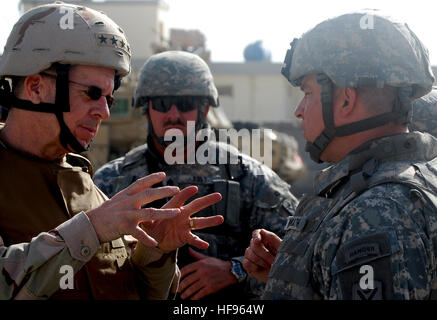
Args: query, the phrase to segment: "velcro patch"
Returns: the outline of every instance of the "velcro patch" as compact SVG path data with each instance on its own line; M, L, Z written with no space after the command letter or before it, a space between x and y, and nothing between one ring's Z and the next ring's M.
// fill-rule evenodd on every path
M396 245L396 236L394 232L388 230L377 234L362 235L357 239L344 244L337 252L336 257L336 263L338 268L335 273L338 277L341 289L342 299L346 300L355 299L361 300L392 299L394 295L393 284L393 279L394 275L391 266L391 255L397 252L399 249ZM365 284L374 282L371 288ZM363 266L368 267L363 270Z
M357 282L353 286L352 299L355 300L368 300L366 301L375 300L382 300L382 283L379 281L374 280L374 288L372 289L362 289Z
M96 43L100 46L108 46L125 51L130 57L131 53L131 49L129 45L125 40L127 40L117 35L111 34L106 34L100 33L95 35L96 39Z
M361 244L358 244L355 246L348 248L345 251L345 262L348 263L358 258L359 258L370 255L379 255L380 253L380 249L378 243L365 243Z

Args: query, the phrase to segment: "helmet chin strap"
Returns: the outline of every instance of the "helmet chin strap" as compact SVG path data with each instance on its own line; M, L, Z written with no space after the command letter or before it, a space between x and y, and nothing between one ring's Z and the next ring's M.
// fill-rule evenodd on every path
M55 104L58 110L62 110L61 105L67 106L69 112L70 112L69 91L69 70L70 66L66 65L56 64L55 66L57 74L56 83L56 95ZM81 153L89 150L91 144L90 142L86 148L83 147L72 133L65 123L62 111L56 111L55 114L58 120L60 127L60 134L59 138L62 146L66 149L74 152Z
M333 82L324 74L317 74L317 81L322 87L321 95L322 111L325 129L321 133L313 142L306 142L305 151L309 152L311 159L317 163L324 162L319 158L323 152L335 137L341 137L375 128L394 121L398 124L407 124L411 118L413 87L404 87L398 88L397 98L393 110L382 114L358 121L338 127L334 126L333 89Z
M322 74L317 74L317 81L321 86L321 98L323 119L325 128L317 138L312 142L307 142L305 147L305 151L309 152L311 159L317 163L321 163L323 162L320 158L322 153L333 139L335 136L335 129L333 115L333 83L326 75Z
M35 112L54 113L60 126L60 132L59 139L61 144L65 149L73 152L80 153L88 150L91 144L91 142L86 149L84 148L75 137L65 123L63 116L63 112L70 112L69 93L69 73L70 65L56 63L52 65L55 69L57 74L56 79L56 92L55 103L44 103L35 104L28 100L23 100L14 96L11 88L7 88L7 107L10 108L12 107L29 111Z

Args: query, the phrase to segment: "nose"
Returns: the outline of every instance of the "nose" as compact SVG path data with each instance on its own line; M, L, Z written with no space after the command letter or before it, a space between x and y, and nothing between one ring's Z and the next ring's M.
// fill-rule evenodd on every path
M304 112L306 104L305 98L304 96L296 108L294 113L295 117L299 119L303 119Z
M94 116L101 118L103 120L109 118L110 114L109 108L105 97L103 96L101 96L99 100L96 101L91 110L91 114Z
M166 117L170 120L172 121L176 120L180 118L180 112L177 107L176 104L172 104L170 110L166 113Z

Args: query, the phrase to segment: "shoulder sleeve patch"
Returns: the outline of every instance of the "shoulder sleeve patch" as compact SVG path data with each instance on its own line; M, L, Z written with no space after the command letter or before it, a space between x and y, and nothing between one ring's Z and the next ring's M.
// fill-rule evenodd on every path
M399 250L399 249L394 231L386 231L388 232L377 233L362 237L344 244L337 252L336 257L337 270L333 276L338 278L341 292L340 296L344 299L372 300L379 299L393 299L393 277L391 256Z
M347 248L344 253L345 263L349 263L357 259L367 256L376 255L376 256L380 255L380 248L379 243L375 242L373 243L366 243L358 244L354 246Z
M357 239L345 244L339 251L337 255L337 261L338 269L341 270L346 267L357 264L361 264L378 258L390 255L394 253L391 246L388 233L378 233Z

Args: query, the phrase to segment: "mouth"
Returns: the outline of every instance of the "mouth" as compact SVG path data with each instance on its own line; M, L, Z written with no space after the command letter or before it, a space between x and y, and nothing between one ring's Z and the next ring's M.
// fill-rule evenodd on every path
M78 138L81 140L89 141L95 137L97 133L97 127L85 126L79 126L78 129Z
M174 129L181 130L184 134L186 129L185 126L179 125L169 125L164 127L164 132L167 132L169 130Z

